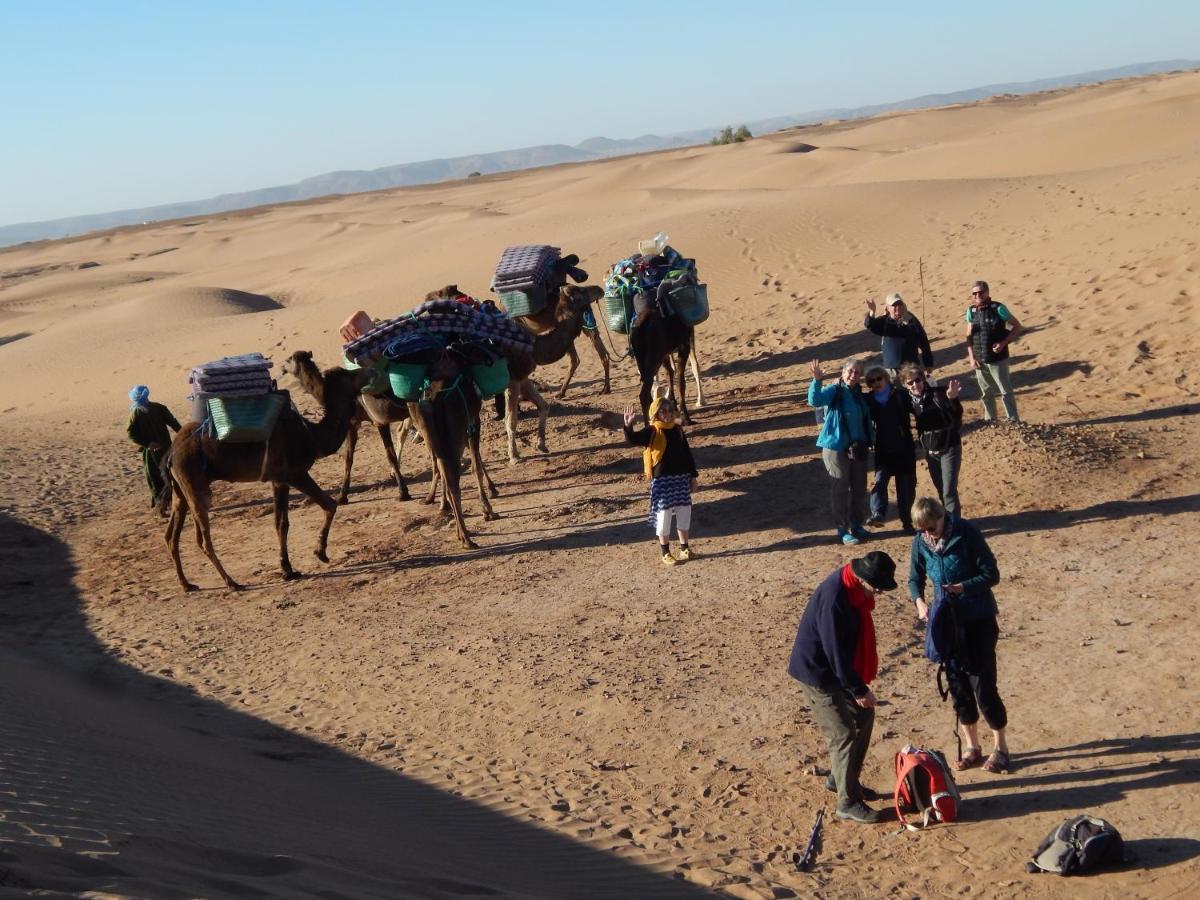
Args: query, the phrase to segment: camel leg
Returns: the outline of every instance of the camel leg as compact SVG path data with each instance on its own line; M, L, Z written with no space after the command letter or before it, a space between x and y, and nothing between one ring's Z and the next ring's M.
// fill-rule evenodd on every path
M338 501L339 504L348 504L348 497L351 481L351 474L358 437L360 422L353 422L348 430L344 445L345 449L344 458L344 476Z
M274 507L274 522L280 548L280 565L285 581L300 577L301 573L295 571L290 563L287 540L289 529L288 501L289 485L285 482L276 481L272 483Z
M390 423L377 426L389 463L392 468L400 493L400 499L403 501L411 499L410 495L402 475L398 456L395 449ZM407 430L407 420L401 426Z
M543 453L547 453L546 432L549 409L549 403L544 399L531 379L527 379L522 385L522 395L536 405L538 414L538 438L537 449Z
M517 423L519 408L519 401L522 389L527 382L526 380L519 382L510 382L506 389L505 427L507 439L509 464L514 464L521 458L517 445Z
M677 401L681 423L685 425L693 424L687 407L686 399L687 360L690 353L690 341L680 348L677 367L678 391Z
M313 552L321 562L328 563L327 546L328 537L338 504L324 491L316 483L308 472L299 472L291 478L290 484L322 508L325 513L325 519L319 536L317 549ZM282 546L281 552L286 559L286 546ZM285 578L289 577L285 569Z
M187 580L183 570L180 554L180 539L188 508L182 492L169 481L172 491L172 503L170 515L165 533L165 539L168 550L172 558L180 585L185 592L191 592L197 590L197 586Z
M460 474L458 470L458 463L457 456L437 461L445 483L443 492L448 501L450 509L455 521L456 529L460 541L466 549L477 549L478 545L471 539L466 529L462 508Z
M700 364L698 358L698 352L694 334L693 334L689 359L690 366L697 392L697 399L695 404L695 408L700 409L704 408L705 404L700 371Z
M564 399L566 394L567 389L578 367L580 360L578 353L575 349L572 343L568 348L569 369L565 380L556 395L558 399Z
M652 399L654 379L654 374L648 377L643 375L641 382L641 387L639 399L643 414L643 418L644 424L649 425L649 409Z
M604 372L604 386L601 393L606 395L611 393L610 376L610 369L611 361L598 329L587 333L600 361Z
M479 422L475 421L473 431L468 438L468 445L479 491L480 500L484 513L485 520L493 520L500 517L493 509L488 498L486 488L490 488L493 497L496 493L495 486L486 472L480 450Z
M228 588L235 591L241 591L241 585L232 579L222 565L216 553L212 538L207 503L201 501L193 494L190 499L191 509L202 537L202 549L209 560L214 566Z

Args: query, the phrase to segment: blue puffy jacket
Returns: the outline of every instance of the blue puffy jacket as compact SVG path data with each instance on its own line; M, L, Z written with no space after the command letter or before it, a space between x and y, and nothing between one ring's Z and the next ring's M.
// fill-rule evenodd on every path
M814 378L809 387L808 400L809 406L826 408L825 418L816 442L818 447L844 452L853 441L864 441L871 445L874 441L874 432L867 400L860 389L848 387L839 380L829 387L823 387L820 380Z
M961 595L945 595L954 599L956 616L961 621L974 621L996 616L998 609L992 589L1001 579L995 558L979 530L969 522L962 520L953 520L948 516L946 522L947 534L943 551L935 553L918 533L913 539L910 558L909 592L913 599L923 596L927 576L937 589L949 584L962 583L965 589Z

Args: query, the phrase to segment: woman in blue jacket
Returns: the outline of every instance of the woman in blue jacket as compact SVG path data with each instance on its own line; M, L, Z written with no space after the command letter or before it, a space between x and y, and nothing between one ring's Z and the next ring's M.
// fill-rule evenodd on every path
M816 445L821 448L824 464L831 480L831 505L839 541L846 544L857 544L869 537L863 525L867 518L867 488L868 448L875 441L870 411L860 387L864 365L859 359L851 358L844 364L840 380L827 387L822 384L823 374L818 360L811 362L812 379L808 394L808 405L827 409Z
M924 598L927 577L934 585L934 604L953 603L955 630L952 665L946 667L949 691L967 744L966 753L954 765L957 770L982 765L987 772L1010 772L1011 766L1005 732L1008 722L1007 711L998 691L996 651L998 637L997 606L992 589L1001 579L995 558L979 530L969 522L948 515L940 502L930 497L922 497L913 505L913 524L919 533L912 539L909 591L920 619L926 620L932 610ZM994 733L994 749L985 762L977 729L980 713Z

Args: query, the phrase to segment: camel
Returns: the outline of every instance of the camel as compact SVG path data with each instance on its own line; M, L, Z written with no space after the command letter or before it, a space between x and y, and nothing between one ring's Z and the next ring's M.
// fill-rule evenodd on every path
M677 316L662 317L656 303L651 303L640 316L630 335L630 348L638 367L641 382L640 401L644 419L648 422L648 412L653 392L653 384L659 369L666 365L673 376L678 375L678 400L681 424L693 424L686 403L686 365L693 348L694 330ZM665 281L659 288L660 294L671 285ZM671 358L672 354L677 355L677 365Z
M369 373L335 368L324 373L324 416L318 423L309 422L289 404L282 411L268 439L262 443L223 443L203 431L199 423L188 423L175 435L165 465L172 488L172 505L165 538L180 584L185 592L198 589L185 576L180 559L179 541L189 508L195 518L197 542L229 588L236 591L242 587L225 571L214 549L210 528L211 484L215 481L244 482L269 481L272 485L275 527L280 544L280 566L286 581L300 576L290 563L287 544L289 487L294 487L321 507L325 515L315 554L321 562L329 562L326 551L329 532L338 504L316 484L308 472L317 459L334 454L345 440L355 414L359 392L369 382Z
M338 500L339 504L347 504L352 470L360 425L367 419L376 426L399 489L401 501L410 500L411 496L401 473L400 460L408 433L406 426L401 428L399 454L394 445L391 429L392 424L403 424L409 421L408 406L394 397L390 393L380 396L360 394L356 411L346 438L344 478ZM294 376L304 390L320 403L324 404L324 378L319 368L313 361L311 351L297 351L283 363L281 371Z
M435 364L431 378L432 399L408 403L409 416L421 434L431 454L433 471L429 493L424 502L433 503L439 481L442 486L442 510L449 509L454 518L458 536L465 549L477 549L478 545L472 540L466 529L462 507L460 478L461 464L464 449L469 449L485 520L500 518L488 501L487 492L496 497L497 491L486 471L480 450L480 397L472 384L463 385L463 380L468 379L467 366L470 360L452 350Z
M558 321L558 306L563 296L561 289L568 284L568 278L580 285L588 279L588 273L578 267L579 257L573 253L558 260L545 284L547 303L539 312L514 318L527 329L539 335L554 330ZM610 372L610 358L597 328L587 333L601 363L604 373L604 385L601 394L611 393ZM572 340L567 349L566 354L569 360L569 369L562 385L556 395L558 399L564 399L569 385L581 360Z
M422 434L430 451L432 477L429 492L423 502L429 505L434 501L439 483L443 480L433 444L429 442L426 435L435 412L441 414L441 409L432 409L418 417L415 411L422 406L417 403L404 403L389 397L380 398L363 395L360 399L360 410L365 409L368 416L372 415L371 408L377 410L376 415L387 414L393 421L412 422ZM498 496L498 492L486 470L479 449L479 399L474 390L467 388L464 399L472 416L467 425L461 427L453 421L444 429L451 433L461 432L467 436L466 444L470 449L486 520L498 518L488 501L485 491L492 497ZM310 351L297 351L283 364L282 371L295 376L304 390L320 402L324 402L325 376L315 364ZM347 437L346 481L343 486L343 496L348 491L353 445L352 438L354 431L353 425ZM389 452L389 460L399 476L399 470L393 452ZM451 508L445 489L443 495L443 510ZM436 391L446 381L447 373L433 386ZM387 424L379 424L381 434L388 432ZM407 436L405 431L401 436L401 453ZM463 446L460 442L456 459L461 459ZM384 446L391 448L391 437L389 432ZM459 368L457 363L452 372L458 375ZM410 499L406 488L402 499Z
M532 332L533 350L527 353L506 348L501 350L508 364L511 379L506 392L505 424L510 465L520 459L516 437L519 401L523 399L533 403L538 409L538 451L547 452L546 433L549 405L532 381L531 376L536 367L557 362L567 355L581 331L584 310L603 296L603 290L595 286L565 285L559 287L555 302L546 304L552 310L554 321L549 330L537 332L519 317L513 320ZM448 285L427 295L426 299L461 297L457 285Z

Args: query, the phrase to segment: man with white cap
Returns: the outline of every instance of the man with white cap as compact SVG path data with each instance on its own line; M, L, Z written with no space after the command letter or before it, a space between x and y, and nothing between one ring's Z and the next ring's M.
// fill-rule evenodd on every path
M867 314L864 319L864 328L881 337L882 366L889 370L893 384L898 383L898 368L908 361L921 366L928 376L932 374L933 358L929 340L921 323L908 309L900 294L890 292L885 301L886 314L875 316L876 304L873 298L866 301Z

